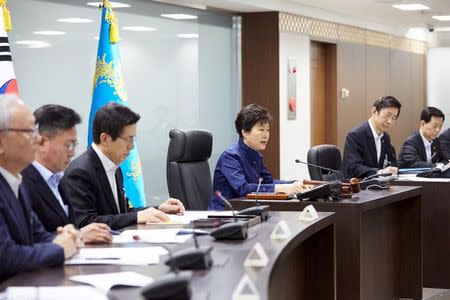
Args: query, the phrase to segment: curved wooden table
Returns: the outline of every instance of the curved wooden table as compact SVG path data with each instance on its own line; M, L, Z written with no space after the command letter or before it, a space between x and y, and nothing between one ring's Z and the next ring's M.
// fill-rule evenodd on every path
M191 286L193 293L193 299L231 299L232 293L243 275L247 273L256 285L262 299L335 299L335 236L334 231L335 217L334 213L323 212L319 214L319 219L311 223L298 222L299 212L273 212L268 221L249 228L249 238L244 241L216 241L208 236L199 236L199 242L201 246L213 246L212 254L216 264L209 270L203 271L194 271L192 275ZM105 266L101 265L91 266L68 266L23 273L11 278L0 286L2 290L8 286L53 286L78 285L67 278L74 275L126 271L135 271L155 278L168 272L168 268L162 263L166 259L162 259L159 265L145 266ZM257 242L261 243L269 258L269 264L262 268L245 268L243 264L249 252ZM270 239L270 234L277 223L282 219L286 221L293 235L289 238L281 241L274 241ZM141 299L139 288L114 288L109 294L113 299ZM168 245L174 251L183 248L193 246L192 240L180 245Z

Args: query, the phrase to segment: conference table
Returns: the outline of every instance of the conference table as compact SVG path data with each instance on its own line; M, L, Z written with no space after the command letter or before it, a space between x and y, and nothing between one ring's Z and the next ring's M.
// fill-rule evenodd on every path
M423 237L423 283L425 287L441 288L450 289L450 197L450 179L436 178L405 178L400 175L400 180L393 182L394 185L409 186L422 186L422 215Z
M261 205L270 205L270 210L279 211L299 211L312 204L317 211L331 211L336 212L336 266L337 300L343 300L368 299L372 300L405 298L422 299L422 221L421 212L422 204L420 187L394 186L388 190L362 191L351 198L334 201L265 200L259 201ZM242 198L231 200L234 209L242 209L255 205L255 200Z
M242 241L235 240L217 241L208 235L198 236L198 241L201 247L213 246L212 255L215 262L210 270L204 270L192 271L191 288L193 292L192 299L232 299L232 293L245 273L251 278L257 289L261 299L335 299L335 214L328 212L319 213L319 218L311 222L303 222L298 220L299 212L273 212L271 217L266 221L249 228L249 237ZM159 276L169 272L169 268L164 265L165 257L163 257L158 265L138 266L98 265L89 265L67 266L56 268L48 268L16 275L0 285L1 291L10 286L71 286L79 284L68 279L69 276L75 275L129 271L133 271L150 276L157 280ZM263 267L244 267L243 264L248 254L257 242L261 244L269 259L268 264ZM113 288L108 295L111 299L141 299L140 288ZM282 219L286 222L291 233L289 238L274 241L270 236L274 228ZM189 247L194 247L191 239L182 244L165 244L172 252ZM145 225L138 225L126 229L147 229ZM135 247L135 244L115 244L111 246Z

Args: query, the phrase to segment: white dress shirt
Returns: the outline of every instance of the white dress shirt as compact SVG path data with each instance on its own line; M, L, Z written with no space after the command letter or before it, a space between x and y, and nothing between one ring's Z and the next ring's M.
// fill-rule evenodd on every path
M120 208L118 202L118 197L117 184L115 176L116 171L119 166L115 165L95 144L96 143L92 143L92 146L94 150L100 159L101 162L105 171L112 191L114 198L116 204L119 212L120 212Z
M19 185L20 185L22 181L22 177L20 173L19 173L17 177L15 176L5 169L1 167L0 168L0 172L13 191L17 199L18 199L19 195L18 196L19 189Z
M419 132L423 141L425 148L426 153L427 161L428 162L430 163L432 159L432 154L431 147L432 141L428 141L423 135L419 129Z
M33 161L32 165L35 167L49 187L52 192L67 215L68 215L68 205L66 205L62 199L61 195L59 191L59 182L63 175L63 172L54 173L49 170L43 165L37 161Z
M372 132L374 139L376 148L377 156L377 165L380 160L381 152L381 138L383 137L384 133L383 131L379 136L377 133L374 127L371 122L371 119L369 119L368 122Z

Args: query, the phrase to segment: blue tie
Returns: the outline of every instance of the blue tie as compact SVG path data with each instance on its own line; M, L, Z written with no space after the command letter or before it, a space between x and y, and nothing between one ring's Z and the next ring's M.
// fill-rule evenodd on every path
M57 174L52 174L50 178L49 179L49 183L53 188L57 189L59 184L60 178L61 180L61 175Z

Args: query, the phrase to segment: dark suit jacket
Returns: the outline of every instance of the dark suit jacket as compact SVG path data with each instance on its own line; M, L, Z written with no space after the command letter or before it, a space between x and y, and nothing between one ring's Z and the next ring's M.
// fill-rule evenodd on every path
M58 200L53 193L47 183L36 168L31 163L26 169L22 171L23 183L27 186L30 196L33 211L34 211L47 231L52 232L56 231L57 227L69 224L75 224L75 211L70 203L68 193L65 188L59 185L59 191L62 199L65 204L68 205L68 209L69 215L66 214Z
M118 168L115 174L116 178L120 211L118 211L110 185L105 171L100 159L92 147L90 146L84 153L77 158L73 160L66 170L60 183L69 193L70 201L75 209L76 223L77 227L82 227L94 222L102 223L106 223L113 229L120 229L137 223L137 211L141 209L130 209L127 201L124 196L123 187L123 176L120 168Z
M399 168L412 168L429 167L433 167L436 163L443 162L445 165L448 161L447 156L442 152L440 148L440 144L438 139L433 140L431 147L432 160L431 163L427 162L427 158L426 153L425 146L419 131L417 131L407 138L403 144L400 151L399 156Z
M19 199L17 199L9 185L0 173L0 282L5 280L16 273L36 269L47 266L63 265L64 261L64 252L63 248L56 244L52 243L54 236L46 231L37 217L31 208L28 192L25 186L21 185L19 189Z
M442 151L446 156L446 157L450 158L450 128L448 129L439 135L438 140L439 138L440 146Z
M397 166L397 161L394 147L391 145L390 136L386 131L381 139L381 153L380 158L377 162L377 156L374 138L368 122L367 120L358 127L352 129L347 136L345 142L343 158L343 169L349 179L352 177L363 178L375 174L379 169L383 169L383 165L385 160L392 166Z

